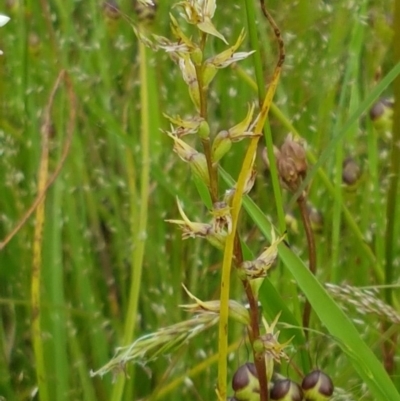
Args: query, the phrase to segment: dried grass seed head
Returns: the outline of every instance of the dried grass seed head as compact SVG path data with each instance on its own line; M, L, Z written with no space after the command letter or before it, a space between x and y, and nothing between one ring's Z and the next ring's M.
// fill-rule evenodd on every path
M306 174L307 170L306 153L303 145L293 139L291 135L288 135L285 140L280 149L277 160L278 171L282 182L290 191L296 191Z
M270 392L270 399L278 401L303 401L303 393L301 387L295 382L289 379L284 379L280 379L273 382L273 386Z

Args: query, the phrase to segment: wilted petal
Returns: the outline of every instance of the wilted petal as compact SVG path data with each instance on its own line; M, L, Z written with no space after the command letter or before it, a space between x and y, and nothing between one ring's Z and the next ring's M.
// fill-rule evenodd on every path
M189 93L192 100L197 109L200 110L200 93L195 66L194 65L188 54L181 54L179 58L179 66L181 70L183 78L189 88Z
M197 116L190 119L185 120L178 116L172 117L174 116L169 116L166 114L164 114L164 118L165 117L173 124L177 126L175 130L174 128L173 134L178 136L179 137L183 136L183 135L195 133L198 131L200 124L205 120L201 117Z
M220 63L218 67L220 68L224 68L232 64L242 60L246 58L255 52L256 51L252 51L248 52L239 52L235 53L228 59L223 62Z
M179 305L183 308L193 313L205 312L218 314L219 316L220 310L220 300L203 301L196 297L183 285L182 285L184 289L191 299L196 302L193 304ZM236 301L232 300L229 300L229 317L243 324L248 325L250 322L249 313L247 309Z
M177 200L177 204L179 212L182 218L182 220L169 219L165 221L167 222L179 225L183 232L182 237L183 239L199 237L205 238L212 229L212 227L210 224L191 222L184 212L181 204L178 198Z
M218 68L223 68L222 65L224 63L231 59L243 41L245 37L245 35L244 30L242 30L235 44L219 54L213 57L209 58L206 62L206 64L211 64Z
M186 47L190 52L195 50L195 49L199 47L194 43L184 34L176 20L172 14L170 14L171 24L171 28L172 32L177 39L186 46Z

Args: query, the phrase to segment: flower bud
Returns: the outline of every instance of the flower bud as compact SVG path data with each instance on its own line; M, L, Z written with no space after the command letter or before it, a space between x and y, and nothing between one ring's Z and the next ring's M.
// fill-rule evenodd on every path
M212 159L213 163L217 163L230 149L232 145L232 141L229 136L229 131L226 130L220 131L214 139L212 147Z
M188 161L188 162L191 168L193 174L197 177L209 187L210 185L210 179L208 170L206 157L204 154L200 153L195 153Z
M192 55L191 53L192 59L195 65L200 66L202 62L203 58L203 53L200 48L196 47L192 53Z
M323 372L319 370L315 370L310 373L306 376L304 378L301 385L306 401L322 401L329 400L333 393L334 386L330 377Z
M296 383L291 380L287 379L281 379L274 382L273 386L270 392L270 400L289 401L303 401L303 393L301 387Z
M191 99L197 110L200 111L200 94L199 87L196 70L193 62L188 54L182 53L184 54L180 54L179 61L179 66L181 70L183 79L188 86L189 92Z
M202 120L199 125L198 129L198 133L201 139L205 139L209 138L210 132L210 128L208 123L204 120Z
M206 88L207 88L212 81L216 75L218 71L217 67L211 64L207 64L204 66L203 75L203 87Z
M235 393L236 399L240 401L245 401L253 399L255 394L259 397L260 388L259 384L256 368L253 363L246 363L238 368L233 377L232 382L232 387Z

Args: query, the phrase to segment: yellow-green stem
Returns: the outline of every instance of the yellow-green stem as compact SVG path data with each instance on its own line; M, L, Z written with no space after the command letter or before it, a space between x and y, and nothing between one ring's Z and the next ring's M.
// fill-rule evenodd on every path
M227 375L227 347L228 341L227 337L228 331L229 291L231 267L238 220L242 203L242 196L247 177L251 172L257 148L258 141L262 132L275 91L279 80L281 68L278 65L274 72L274 76L267 93L255 127L255 135L251 140L247 150L237 182L236 189L232 203L232 229L227 238L225 246L222 269L221 285L220 304L219 341L218 342L219 359L218 368L218 396L220 401L225 401L227 393L226 379Z
M140 288L146 239L148 208L149 189L150 173L150 156L149 139L150 135L149 122L150 117L149 102L147 82L147 50L143 44L139 42L140 67L141 97L141 152L142 158L141 162L140 191L140 214L135 211L137 207L137 197L135 196L134 181L133 177L128 178L130 185L132 218L131 221L131 231L135 246L132 256L131 269L131 279L128 308L126 315L126 322L124 330L123 344L126 345L132 342L134 335L135 323L137 319L137 314ZM123 395L126 379L126 375L119 375L118 379L113 389L111 401L120 401ZM128 174L134 176L134 171L130 170ZM138 221L134 218L138 215Z
M36 366L36 373L39 390L40 399L43 401L50 401L47 375L45 363L43 339L41 329L41 280L42 250L43 230L45 218L45 195L43 198L36 210L36 217L34 233L33 248L32 276L31 281L31 296L32 318L32 330L33 344ZM49 140L47 128L49 128L45 123L42 130L42 150L38 178L38 193L44 193L48 174Z

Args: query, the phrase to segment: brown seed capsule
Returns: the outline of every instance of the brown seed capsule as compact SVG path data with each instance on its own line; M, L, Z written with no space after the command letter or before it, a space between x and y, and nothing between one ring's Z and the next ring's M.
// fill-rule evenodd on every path
M260 389L259 384L256 368L253 363L246 363L238 368L233 377L232 382L232 387L235 392L235 398L240 401L248 400L253 398L255 394L259 394Z
M381 117L382 117L387 109L393 109L394 105L394 101L385 98L381 98L383 99L378 100L371 108L369 112L370 117L373 122Z
M347 185L348 186L354 186L358 181L361 176L361 169L359 165L355 160L351 158L346 158L343 163L342 176L343 183Z
M333 395L334 386L330 377L323 372L319 370L315 370L310 373L306 376L304 378L301 385L306 401L324 401L329 399Z
M303 394L302 390L298 384L288 379L281 379L274 382L273 387L270 392L270 396L271 400L288 401L302 401L303 398Z
M306 154L305 150L301 144L292 139L290 135L289 135L281 147L277 160L278 171L283 184L291 191L296 191L301 182L305 177L307 169Z
M390 137L392 131L393 123L393 113L394 101L387 99L381 99L371 107L369 114L372 122L375 129L378 133L383 134L387 137Z

